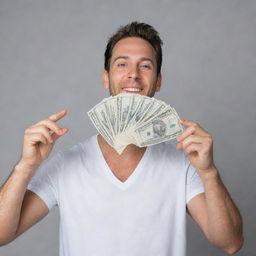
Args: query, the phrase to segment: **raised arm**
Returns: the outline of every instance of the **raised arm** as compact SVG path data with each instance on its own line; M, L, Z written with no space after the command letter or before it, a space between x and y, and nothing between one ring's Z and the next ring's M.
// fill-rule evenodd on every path
M178 139L177 149L182 149L188 156L191 163L196 169L204 185L205 193L198 195L188 202L187 208L189 213L203 231L210 242L227 253L232 254L236 252L241 248L243 243L242 226L242 219L240 214L223 183L220 177L219 172L213 161L213 143L212 136L196 123L186 120L181 120L181 124L188 127Z
M66 111L62 111L53 115L26 129L24 135L24 139L22 151L20 159L13 169L10 175L4 184L0 187L0 245L4 245L10 242L41 219L48 213L48 209L44 202L36 195L32 192L26 189L29 182L36 170L40 165L49 155L57 139L67 133L68 129L59 127L56 122L57 121L66 115Z

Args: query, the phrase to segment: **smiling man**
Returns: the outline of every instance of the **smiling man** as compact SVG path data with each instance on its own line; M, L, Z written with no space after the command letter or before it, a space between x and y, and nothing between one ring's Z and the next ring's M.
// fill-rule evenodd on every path
M120 156L100 135L91 137L67 150L58 152L46 161L57 139L67 133L68 129L60 127L56 122L66 115L66 111L61 111L26 129L21 157L7 180L2 186L0 192L0 245L9 243L45 216L55 206L59 206L60 220L60 255L85 256L111 256L115 255L132 256L184 256L186 252L186 213L192 216L210 242L225 252L232 254L239 250L243 243L241 216L222 182L213 159L213 137L197 123L184 119L180 123L187 128L177 139L179 143L176 148L171 144L162 143L146 148L140 148L134 145L128 145ZM105 53L105 70L103 74L103 83L105 88L109 89L111 95L122 93L137 93L152 97L161 87L162 42L157 32L148 24L134 22L121 28L109 39Z
M104 87L109 88L111 95L116 95L120 93L138 93L142 95L153 97L155 92L160 90L161 82L161 74L157 72L157 65L156 54L154 49L152 45L147 41L141 38L137 37L128 37L121 40L117 42L113 48L112 53L111 59L109 60L103 75Z

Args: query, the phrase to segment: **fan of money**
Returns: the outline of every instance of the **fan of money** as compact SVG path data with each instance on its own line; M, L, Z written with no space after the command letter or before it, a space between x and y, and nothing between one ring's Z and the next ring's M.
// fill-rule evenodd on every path
M173 139L180 135L183 130L179 122L179 117L175 109L164 102L153 98L137 94L123 93L116 96L111 96L102 100L101 102L88 111L88 115L97 130L112 147L120 154L121 154L128 144L133 144L142 147L149 146Z

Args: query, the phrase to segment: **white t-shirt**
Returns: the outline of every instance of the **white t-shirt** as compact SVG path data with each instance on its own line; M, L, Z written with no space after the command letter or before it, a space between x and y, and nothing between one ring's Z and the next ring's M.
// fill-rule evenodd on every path
M97 141L96 135L64 151L59 151L42 164L33 177L27 188L35 193L45 202L49 209L56 205L59 207L60 217L60 231L59 235L60 247L60 256L165 256L184 256L186 252L186 203L195 196L204 191L201 180L183 152L178 150L171 144L163 143L148 147L135 170L126 181L122 182L115 177L105 161Z

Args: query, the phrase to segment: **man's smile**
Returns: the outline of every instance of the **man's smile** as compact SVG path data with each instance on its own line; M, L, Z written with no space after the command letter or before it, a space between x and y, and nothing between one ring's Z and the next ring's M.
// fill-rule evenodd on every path
M137 93L142 91L142 89L137 87L123 87L122 90L126 91L124 92L133 93Z

